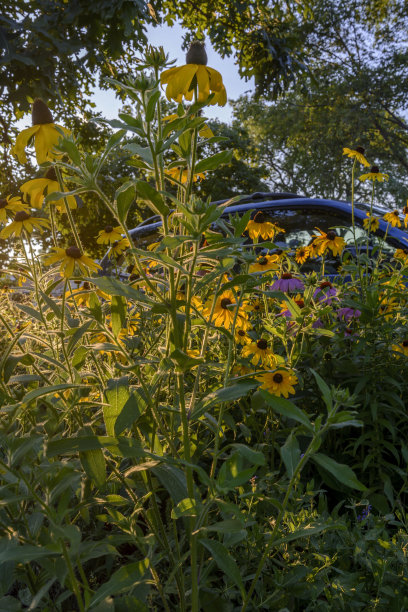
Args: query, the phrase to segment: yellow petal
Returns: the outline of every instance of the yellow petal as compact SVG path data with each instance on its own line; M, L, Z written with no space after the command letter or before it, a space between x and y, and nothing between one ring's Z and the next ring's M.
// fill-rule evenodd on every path
M54 124L41 124L35 139L35 144L36 156L38 164L41 164L47 161L52 161L57 156L52 152L62 135L59 133Z
M209 97L210 93L210 83L209 74L207 71L205 66L199 66L199 67L196 73L199 94L198 99L200 101L205 101Z
M27 162L27 158L25 153L25 149L31 137L39 131L41 125L35 125L22 131L17 137L16 142L14 146L11 150L12 154L16 155L19 162L23 164Z
M183 66L179 67L176 66L169 69L163 72L160 76L160 82L163 84L167 84L172 76L178 72L182 67Z
M64 268L64 275L67 279L73 275L75 264L75 259L70 257L68 261L64 260L63 264Z
M198 65L194 64L188 64L181 67L178 72L173 75L170 80L166 90L166 95L168 99L175 99L178 95L182 94L186 94L190 88L191 82L198 69Z
M212 68L208 67L206 67L206 71L207 71L209 75L210 85L211 91L221 91L224 87L222 77L220 73L216 70Z

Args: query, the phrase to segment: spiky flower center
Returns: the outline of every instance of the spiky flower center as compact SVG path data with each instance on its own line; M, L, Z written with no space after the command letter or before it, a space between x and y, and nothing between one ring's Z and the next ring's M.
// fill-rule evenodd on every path
M335 239L337 236L336 232L334 230L330 230L327 234L327 238L331 241L335 240Z
M262 257L258 260L258 264L262 266L264 266L268 264L268 260L267 257L264 256Z
M226 297L222 299L220 304L222 309L227 309L230 304L232 304L232 301L228 298Z
M82 253L80 249L76 246L70 246L65 250L66 256L70 257L71 258L78 259L82 257Z
M397 217L399 218L399 212L398 210L394 210L392 214Z
M375 174L379 173L379 167L375 165L373 166L372 166L370 171L371 173L375 173Z
M273 381L278 384L282 383L283 379L283 378L282 374L278 373L275 373L273 377Z
M257 212L253 219L256 223L261 224L265 223L268 220L263 212Z
M240 329L241 330L237 330L239 331L237 332L239 336L243 337L247 334L246 333L244 330Z
M83 289L86 290L90 290L90 285L88 281L85 281L83 284Z
M304 305L304 300L302 299L298 299L300 300L295 300L296 305L297 304L299 308L303 308L305 304Z
M190 64L207 65L208 58L205 50L205 46L202 42L198 41L193 41L190 46L186 55L186 64Z
M260 339L257 343L257 348L259 348L261 350L266 350L268 348L268 344L266 340L264 339Z
M107 233L112 233L113 231L113 226L109 225L107 225L104 230L106 234Z
M404 215L407 215L408 213L408 206L406 206L402 209L404 210L402 211Z
M328 288L326 287L332 288L333 285L328 281L323 281L325 282L320 283L320 287L321 289Z
M2 209L6 208L7 204L8 204L7 200L2 198L1 200L0 198L0 209Z
M408 340L404 340L402 343L402 345L404 348L408 347Z
M354 149L359 153L363 155L364 155L365 151L365 149L363 147L359 146Z
M283 279L288 280L293 278L291 273L283 273L281 277Z
M14 218L14 221L17 222L22 222L29 219L31 216L30 214L24 211L21 211L17 212Z

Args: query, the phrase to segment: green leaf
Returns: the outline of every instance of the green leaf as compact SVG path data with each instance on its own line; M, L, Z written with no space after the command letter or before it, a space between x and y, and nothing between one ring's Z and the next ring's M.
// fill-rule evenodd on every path
M144 560L129 564L122 567L113 574L108 581L99 588L93 596L89 605L89 610L107 597L128 591L133 587L140 583L149 567L149 559L145 558Z
M258 387L260 382L252 381L246 381L244 382L238 383L225 387L219 389L209 394L197 404L191 416L191 422L197 419L212 406L225 402L231 402L246 396L248 392Z
M148 123L154 119L157 101L160 99L161 94L162 93L158 90L153 92L153 93L150 97L147 105L145 117L146 122Z
M31 307L26 305L15 303L13 301L13 306L17 307L31 317L37 320L38 321L42 322L42 317L40 313L38 311Z
M60 151L65 151L76 166L81 166L81 160L80 153L74 141L70 138L64 138L60 140L58 147Z
M202 538L199 541L211 554L218 567L222 570L239 589L242 597L245 598L245 591L238 565L225 546L218 541Z
M222 151L211 156L198 162L195 167L194 172L197 173L215 169L221 165L230 162L232 158L233 153L232 149L228 151Z
M290 401L286 399L272 395L272 394L263 389L258 390L266 402L273 410L286 417L297 421L303 424L308 430L313 431L313 427L306 413Z
M102 277L97 277L89 279L92 282L100 289L110 295L117 295L122 296L136 303L139 303L152 305L155 303L142 292L112 277L104 276Z
M285 443L280 450L281 456L286 468L289 479L294 475L295 470L300 460L300 450L298 442L292 431L287 439Z
M188 494L186 482L186 475L183 471L171 465L160 465L152 469L152 471L169 494L175 505L176 505L184 499L188 498Z
M311 460L334 476L337 480L348 487L362 491L366 491L366 487L360 482L358 480L352 469L347 465L338 463L330 457L320 453L317 453L311 456Z
M310 370L314 376L321 392L324 401L329 412L333 409L333 404L332 395L331 391L329 387L319 374L311 368Z
M94 449L78 453L79 457L84 470L89 478L93 481L96 486L100 488L106 483L106 463L105 458L101 449Z
M116 207L117 211L119 220L125 224L127 217L131 204L135 201L135 186L133 181L128 181L115 191L115 197Z
M129 398L130 394L129 389L129 380L126 376L118 379L111 379L107 382L108 386L105 390L105 394L107 399L108 405L103 405L103 412L106 431L108 436L115 436L115 422Z
M137 155L140 157L151 166L153 166L153 159L151 151L149 147L142 147L136 143L128 143L125 148L127 150L133 154Z
M176 507L172 509L171 514L171 519L176 519L187 516L197 516L199 512L198 504L195 499L185 498L178 503Z
M46 453L47 457L50 458L60 455L73 454L90 450L106 448L109 452L126 457L140 458L149 455L142 447L139 441L131 438L120 437L116 438L109 436L78 436L52 441L48 443Z
M111 311L112 331L116 338L120 332L126 325L127 307L127 303L126 299L122 296L116 295L111 296Z
M148 204L152 211L156 214L165 216L169 214L170 210L160 193L157 192L155 188L145 181L138 180L136 184L137 196Z
M113 147L117 146L126 134L126 130L118 130L117 132L110 137L106 146L105 151L106 152L110 151Z
M89 386L70 383L64 383L58 385L42 387L36 389L30 392L23 397L22 403L27 404L34 400L47 395L54 394L61 391L74 388L78 389L85 388L90 388Z
M129 427L140 418L147 406L145 399L142 396L139 390L135 390L129 397L123 407L115 422L114 429L116 436L120 435L125 429Z
M237 451L240 455L253 465L260 466L265 465L266 461L263 453L259 451L255 451L255 450L243 444L238 443L234 444L231 444L231 447Z

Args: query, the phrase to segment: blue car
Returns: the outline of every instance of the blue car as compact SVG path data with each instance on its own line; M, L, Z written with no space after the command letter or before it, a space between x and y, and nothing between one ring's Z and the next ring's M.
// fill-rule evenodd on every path
M313 237L316 233L316 227L326 232L332 227L336 227L338 233L346 240L348 251L353 255L352 208L350 203L333 200L300 197L291 193L263 193L259 192L248 196L243 196L240 200L225 208L221 219L227 219L232 214L244 215L248 210L255 212L264 211L269 220L286 230L276 236L274 242L278 248L294 250L300 246L305 246L311 243ZM408 250L408 233L391 225L382 219L383 215L390 211L374 205L372 213L379 218L379 229L369 237L369 253L375 257L375 247L379 245L383 237L387 236L382 251L386 255L391 256L397 248ZM161 218L155 216L144 221L130 232L136 248L146 249L149 244L160 241ZM355 207L356 238L364 238L368 235L363 227L363 222L370 209L369 205L359 202ZM102 274L110 274L113 269L113 263L107 252L102 261ZM326 274L336 274L340 261L334 258L326 262ZM301 268L305 271L314 269L318 263L311 260ZM215 204L223 204L228 200L219 200ZM364 239L362 249L366 249Z

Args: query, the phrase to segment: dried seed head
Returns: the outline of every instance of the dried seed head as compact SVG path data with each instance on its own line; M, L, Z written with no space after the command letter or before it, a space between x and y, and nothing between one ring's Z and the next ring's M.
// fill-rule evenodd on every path
M37 125L44 124L53 123L53 118L51 113L47 105L41 99L37 98L34 101L32 108L32 125Z
M205 46L202 42L198 41L193 41L190 46L186 55L186 64L192 64L207 65L208 58L205 50Z

